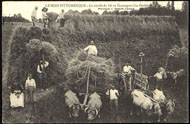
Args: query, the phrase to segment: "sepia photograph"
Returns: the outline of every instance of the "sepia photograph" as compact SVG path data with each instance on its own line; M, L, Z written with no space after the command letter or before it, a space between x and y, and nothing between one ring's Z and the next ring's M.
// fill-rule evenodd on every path
M2 4L2 64L2 123L188 123L189 121L189 54L188 50L189 44L189 1L3 1Z

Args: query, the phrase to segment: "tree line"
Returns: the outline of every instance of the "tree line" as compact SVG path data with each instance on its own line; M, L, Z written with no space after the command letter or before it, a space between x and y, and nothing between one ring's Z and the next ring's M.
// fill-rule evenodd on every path
M19 13L20 14L15 14L12 16L3 16L2 18L4 23L5 22L30 22L30 21L22 17L23 16Z

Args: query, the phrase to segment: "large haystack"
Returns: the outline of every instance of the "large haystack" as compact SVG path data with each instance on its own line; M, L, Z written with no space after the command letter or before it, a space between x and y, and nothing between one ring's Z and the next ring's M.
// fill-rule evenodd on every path
M95 87L98 92L106 92L104 91L108 88L109 84L113 83L113 80L115 75L114 68L115 68L114 65L113 61L111 59L107 59L95 56L89 55L83 51L79 51L77 56L72 59L68 64L68 67L66 71L67 82L69 86L73 88L74 87L76 86L79 92L86 92L87 80L89 74L89 91L95 90L94 89ZM89 67L90 69L90 76L89 73Z
M138 56L141 51L145 53L144 61L143 66L143 73L150 75L154 74L157 70L158 67L165 65L168 51L170 49L175 45L181 46L180 38L179 34L178 27L175 21L175 18L170 16L131 16L103 15L99 16L93 15L76 15L72 16L65 22L64 31L67 32L70 41L79 43L80 44L87 44L88 41L94 40L97 47L99 51L99 56L108 58L113 57L115 64L122 65L129 59L134 67L139 71L139 66L137 63L141 60Z
M65 53L64 51L59 48L57 43L53 43L51 36L52 35L50 30L46 29L42 29L38 27L33 27L29 28L23 27L22 26L16 28L12 38L13 42L12 40L10 55L9 59L8 78L8 84L12 84L14 80L17 80L23 83L25 82L23 82L26 78L27 73L31 72L36 80L38 86L37 66L42 58L42 54L43 54L45 58L49 63L49 68L47 69L49 81L49 83L55 83L59 81L64 79L64 69L66 68Z
M37 58L32 60L26 59L29 62L33 60L34 61L30 66L27 64L23 64L26 51L26 44L32 39L38 39L41 41L51 43L46 45L48 46L48 50L52 51L56 47L55 53L50 55L48 51L45 56L48 61L50 61L50 66L52 75L50 76L56 83L59 79L63 82L66 80L61 80L65 77L62 75L67 68L67 64L73 61L77 63L78 61L71 60L76 57L75 53L79 50L85 48L88 44L89 41L94 40L96 46L98 50L98 56L106 59L111 58L117 68L117 71L119 71L119 67L122 67L124 63L128 60L130 60L132 65L139 71L139 66L137 63L140 61L138 56L141 51L145 53L144 61L143 66L143 73L149 75L154 74L160 66L165 66L168 51L175 45L181 45L177 24L175 22L175 18L171 17L142 16L126 16L104 15L73 15L67 18L64 28L60 28L56 30L43 29L36 27L27 28L23 27L18 27L15 31L13 38L13 42L11 45L11 52L9 72L9 83L13 82L12 81L11 77L19 77L19 79L23 79L23 77L27 72L32 70L33 73L36 73L36 64L38 63ZM33 55L39 55L38 49ZM53 61L50 57L54 57ZM52 76L56 76L53 78Z

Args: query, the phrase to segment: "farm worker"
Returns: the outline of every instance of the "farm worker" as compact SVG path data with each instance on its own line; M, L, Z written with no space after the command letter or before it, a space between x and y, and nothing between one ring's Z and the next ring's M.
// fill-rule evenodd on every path
M36 6L34 10L32 12L31 17L33 24L34 27L35 25L35 23L37 19L37 13L38 7Z
M46 61L40 60L40 63L37 67L37 71L39 76L40 82L40 84L43 91L43 89L46 90L44 89L49 90L45 88L47 88L47 83L48 83L46 79L47 78L47 74L45 69L48 67L49 63Z
M14 108L15 107L24 107L24 99L23 88L16 80L11 87L10 100L10 107Z
M64 16L65 14L63 8L62 10L56 21L59 20L60 22L60 27L64 27L65 20Z
M32 74L28 74L28 76L25 84L25 88L27 92L28 94L29 92L29 103L33 103L35 100L35 95L36 83L34 79L32 78Z
M162 90L162 86L163 80L167 78L167 75L164 68L162 67L161 66L158 70L158 71L154 76L156 79L156 89L158 89Z
M131 92L132 88L132 83L131 85L132 81L131 83L132 75L132 71L136 70L128 64L130 63L128 61L125 66L123 68L123 72L122 72L125 77L126 80L127 78L128 82L129 89Z
M44 7L42 10L42 19L44 24L44 28L46 28L48 24L48 18L49 18L47 14L48 8Z
M84 47L84 51L88 51L88 55L92 55L97 56L97 52L98 52L96 47L93 40L92 42L91 40L89 47L88 45L85 49Z
M110 107L111 111L113 111L115 107L116 112L115 110L116 114L118 111L118 101L119 93L117 89L116 89L114 85L113 86L112 84L111 89L109 89L106 93L106 95L109 95L110 103Z

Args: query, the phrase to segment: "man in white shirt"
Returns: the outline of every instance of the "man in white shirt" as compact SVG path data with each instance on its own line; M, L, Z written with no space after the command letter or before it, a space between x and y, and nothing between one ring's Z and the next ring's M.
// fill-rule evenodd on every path
M114 84L113 86L112 84L111 89L109 89L106 93L106 95L109 95L110 101L110 108L112 112L114 109L114 107L116 111L115 111L117 115L118 109L118 101L119 93L117 89L116 90Z
M97 50L96 46L94 45L94 41L91 41L90 45L85 48L84 47L84 51L87 51L88 53L88 55L92 55L97 56L98 51Z
M65 19L64 15L65 15L63 8L60 14L57 19L57 22L59 19L60 23L60 27L64 27Z
M45 69L48 67L49 63L46 61L43 62L43 60L40 60L40 64L37 66L37 70L40 81L40 83L42 90L44 89L49 90L45 88L47 88L47 83L48 83L46 79L47 77L47 73Z
M28 74L28 76L25 84L25 88L26 90L29 94L29 103L33 103L35 100L35 95L36 83L34 79L32 78L32 74Z
M124 80L127 79L128 81L129 90L131 91L132 89L132 84L131 86L132 81L131 83L132 75L132 71L136 70L128 64L130 63L128 62L127 61L126 66L123 67L123 72L122 72L125 77Z
M164 68L162 67L161 66L158 70L158 71L154 76L156 79L156 85L155 89L159 89L162 90L162 87L163 81L167 76Z
M35 23L37 19L37 13L38 7L36 6L34 10L32 12L31 17L33 24L34 27L35 25Z
M48 8L44 7L42 10L42 19L44 24L44 28L46 28L48 25L48 20L49 16L47 14Z

